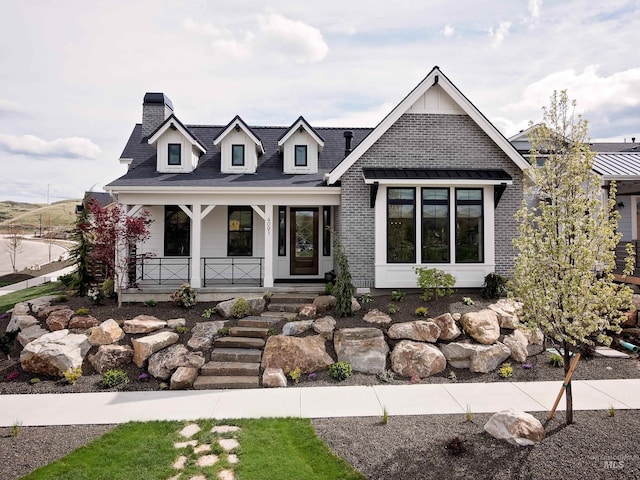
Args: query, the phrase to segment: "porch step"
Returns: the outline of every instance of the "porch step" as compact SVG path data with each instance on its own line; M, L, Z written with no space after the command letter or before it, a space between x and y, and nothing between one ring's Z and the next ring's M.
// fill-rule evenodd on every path
M275 294L270 297L271 303L280 304L304 304L313 303L316 295L300 294L290 294L283 293L279 294Z
M243 337L262 338L266 338L268 335L268 328L261 327L241 326L234 327L229 327L229 335L233 337Z
M287 312L265 311L259 316L265 318L273 318L279 320L277 321L284 320L295 320L297 316L297 312L295 313ZM240 322L237 323L240 324Z
M260 338L244 337L235 337L229 336L227 337L216 338L214 341L214 348L219 347L239 348L252 349L262 349L265 344L265 340Z
M254 316L241 319L237 322L239 327L243 327L264 328L268 329L282 320L281 316Z
M245 362L258 363L261 361L262 351L258 349L238 348L214 348L211 353L211 361L216 362Z
M227 362L213 361L207 363L201 367L200 376L259 376L260 363L240 362Z
M198 376L194 383L193 388L197 390L212 389L222 389L245 388L259 388L259 378L256 374L251 376Z
M292 303L271 303L267 306L268 311L275 312L279 312L298 313L299 309L302 304Z

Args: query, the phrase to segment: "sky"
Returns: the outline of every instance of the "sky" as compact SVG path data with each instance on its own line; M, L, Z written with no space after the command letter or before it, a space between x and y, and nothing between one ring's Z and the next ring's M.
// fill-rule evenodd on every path
M374 127L437 65L507 138L540 119L553 91L565 89L589 123L592 140L640 141L640 32L640 0L608 0L604 2L569 0L363 0L310 2L298 0L209 1L205 0L18 1L0 0L0 162L1 168L0 199L36 203L82 197L84 190L102 191L102 187L126 172L118 160L133 127L141 121L144 92L163 92L172 100L176 116L186 124L226 125L237 113L250 125L289 126L302 114L313 126Z

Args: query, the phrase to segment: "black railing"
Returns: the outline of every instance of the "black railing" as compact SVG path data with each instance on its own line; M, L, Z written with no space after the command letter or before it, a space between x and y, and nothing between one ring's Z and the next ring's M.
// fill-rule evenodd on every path
M233 284L256 285L263 286L263 257L204 257L202 267L203 287L216 285Z
M146 283L152 283L160 285L165 284L178 284L190 282L191 276L191 257L151 257L149 258L140 258L136 259L136 278L140 281Z

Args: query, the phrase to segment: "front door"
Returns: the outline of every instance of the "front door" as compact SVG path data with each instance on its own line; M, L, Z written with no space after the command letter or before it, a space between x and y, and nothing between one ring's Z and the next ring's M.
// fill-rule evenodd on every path
M290 241L291 261L290 265L291 275L318 275L318 210L307 208L290 208Z

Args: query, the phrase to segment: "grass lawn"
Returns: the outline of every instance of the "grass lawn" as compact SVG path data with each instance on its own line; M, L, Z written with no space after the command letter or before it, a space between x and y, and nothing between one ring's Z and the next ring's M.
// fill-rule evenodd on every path
M171 467L180 454L189 457L180 478L187 478L199 474L205 474L207 478L217 478L217 471L224 469L233 469L238 480L298 480L322 480L331 479L360 480L365 478L341 459L333 455L327 446L316 436L309 420L289 418L284 419L252 419L227 421L201 420L197 421L202 430L192 437L202 444L212 444L212 453L219 456L219 461L211 467L200 467L195 464L192 447L177 449L173 447L174 442L185 441L177 434L188 422L133 422L119 426L102 437L55 462L39 469L24 477L25 480L48 479L72 480L77 479L167 479L178 472ZM221 438L230 438L235 435L240 445L236 452L239 458L239 463L232 465L228 463L226 454L215 440ZM212 426L217 424L228 424L240 426L241 430L235 434L221 434L211 433Z
M51 282L28 288L4 295L0 297L0 314L1 314L12 308L17 303L39 297L45 295L49 295L53 293L60 293L64 290L64 286L59 282Z

